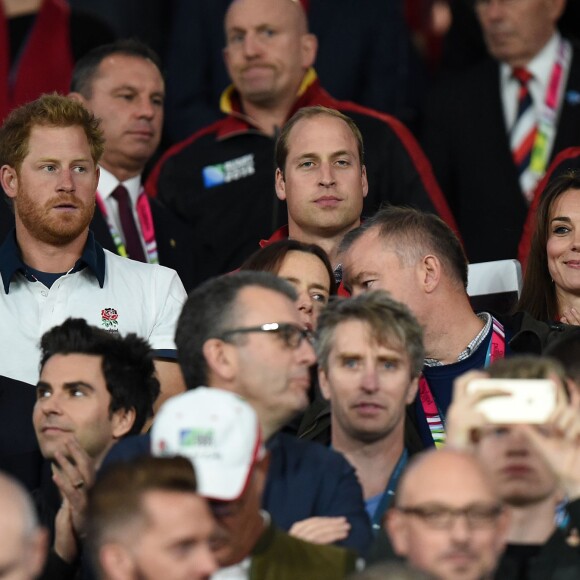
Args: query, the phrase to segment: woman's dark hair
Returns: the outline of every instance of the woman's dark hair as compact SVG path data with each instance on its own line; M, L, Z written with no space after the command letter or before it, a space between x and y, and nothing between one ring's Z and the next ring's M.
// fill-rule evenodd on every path
M308 244L292 239L286 239L271 244L257 251L253 254L241 265L240 270L263 271L272 273L277 275L288 252L293 251L297 251L311 254L319 258L324 265L329 275L330 285L329 292L331 296L337 294L337 285L335 279L333 270L327 255L321 247L315 244Z
M554 204L560 196L570 190L580 190L580 172L570 171L549 181L538 207L535 219L535 227L525 273L522 292L515 310L525 311L538 320L546 321L557 320L559 316L555 285L552 280L548 267L547 252L547 242L550 235L550 218Z

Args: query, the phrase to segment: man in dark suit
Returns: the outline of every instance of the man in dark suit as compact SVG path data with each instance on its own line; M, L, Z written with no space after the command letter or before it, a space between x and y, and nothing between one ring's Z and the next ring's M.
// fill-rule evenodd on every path
M125 40L96 48L80 60L75 68L71 85L71 97L80 101L100 120L105 138L105 150L100 163L101 173L97 195L97 210L90 226L96 238L106 249L131 258L152 263L160 263L177 271L187 290L193 286L193 241L187 228L157 201L148 199L141 186L141 176L146 164L156 151L160 140L163 123L164 83L157 55L145 45L133 40ZM128 211L124 215L122 206L126 203Z
M580 52L558 34L556 23L565 6L565 0L475 0L475 7L489 52L492 58L438 86L429 99L426 111L423 144L457 221L470 261L475 262L517 257L518 244L534 188L554 156L565 147L577 144L580 131Z

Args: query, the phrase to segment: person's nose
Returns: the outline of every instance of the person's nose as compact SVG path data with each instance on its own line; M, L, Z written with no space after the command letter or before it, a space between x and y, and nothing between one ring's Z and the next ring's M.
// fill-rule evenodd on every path
M450 538L458 544L465 544L469 539L471 535L471 528L466 514L455 514L451 523L449 531Z
M336 182L332 166L330 162L322 162L319 169L319 184L324 187L329 187L333 186Z
M249 32L244 36L243 47L243 55L248 59L256 58L255 57L260 55L262 51L262 45L260 41L254 33Z
M63 192L70 193L75 191L76 187L73 173L73 169L69 168L63 168L60 172L59 180L58 185L58 190Z
M366 364L364 368L361 382L361 386L364 391L370 393L375 392L378 388L378 375L376 367L374 365L370 365Z
M143 96L144 97L139 98L136 105L136 110L138 118L144 118L150 120L155 116L157 109L153 102L147 97Z
M208 580L214 572L218 569L216 561L208 543L204 543L192 556L191 561L191 578L197 580Z
M48 397L42 397L37 400L36 404L45 415L57 414L61 414L62 410L59 396L56 394L52 394Z
M312 366L316 361L316 355L313 346L309 340L303 339L300 343L296 350L296 355L300 364L307 366Z
M299 312L302 318L308 322L311 318L313 313L313 303L311 297L307 291L301 291L298 297L297 304Z

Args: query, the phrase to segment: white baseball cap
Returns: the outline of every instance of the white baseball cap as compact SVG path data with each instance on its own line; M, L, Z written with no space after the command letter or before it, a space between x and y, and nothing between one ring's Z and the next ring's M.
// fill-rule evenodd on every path
M209 499L224 501L238 500L247 487L254 465L263 455L261 432L256 413L246 401L233 393L217 388L199 387L185 393L172 397L165 402L157 414L151 430L151 451L154 456L166 456L181 455L191 460L195 468L199 494Z

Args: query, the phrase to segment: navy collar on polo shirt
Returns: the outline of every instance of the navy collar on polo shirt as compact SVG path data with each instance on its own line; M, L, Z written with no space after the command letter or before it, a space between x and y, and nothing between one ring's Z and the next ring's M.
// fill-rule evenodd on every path
M8 294L11 281L16 273L19 272L26 276L27 265L22 261L19 248L16 239L15 228L9 234L4 242L0 247L0 273L2 277L5 293ZM86 243L81 256L71 271L76 272L86 267L93 273L102 289L105 279L105 256L103 248L96 241L91 231L89 231Z

